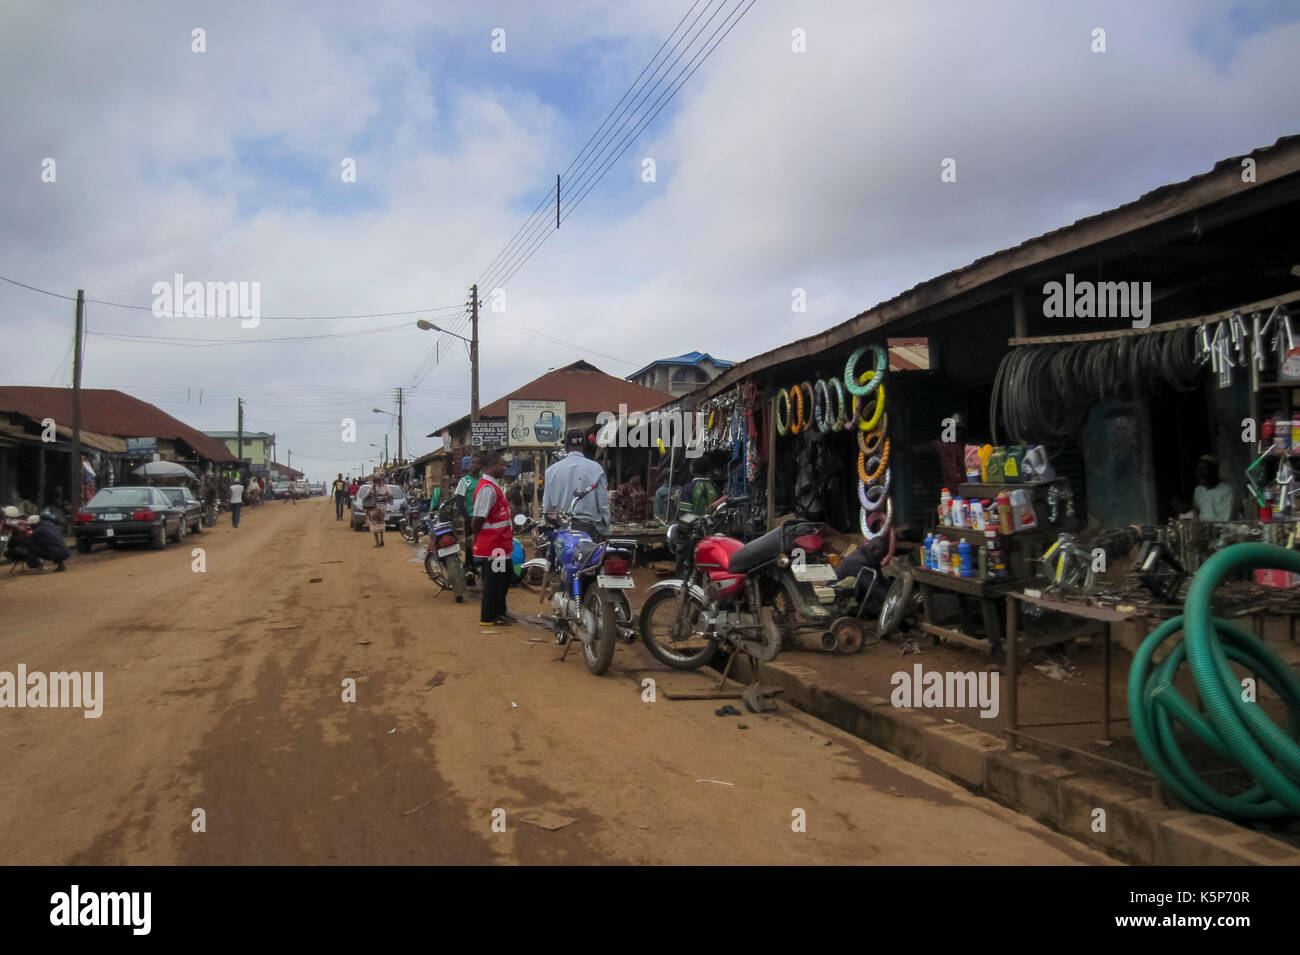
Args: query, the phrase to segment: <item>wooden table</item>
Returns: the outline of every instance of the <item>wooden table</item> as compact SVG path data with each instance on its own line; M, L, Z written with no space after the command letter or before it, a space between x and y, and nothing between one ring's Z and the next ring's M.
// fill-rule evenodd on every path
M1021 586L1022 582L1010 579L982 580L943 573L925 568L914 568L911 572L914 582L920 586L926 622L921 625L923 630L939 639L997 653L1000 649L1003 639L997 599L1009 590ZM970 623L967 615L965 603L959 598L959 607L962 619L962 631L940 626L934 622L933 599L935 589L947 591L961 598L972 598L979 603L986 636L983 640L969 635Z

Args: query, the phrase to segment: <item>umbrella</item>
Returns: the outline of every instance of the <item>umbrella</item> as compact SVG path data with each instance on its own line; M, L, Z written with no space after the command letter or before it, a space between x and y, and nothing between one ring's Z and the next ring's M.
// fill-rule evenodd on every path
M183 478L190 480L196 480L195 475L189 470L181 465L167 461L156 461L147 463L135 469L133 473L146 477Z

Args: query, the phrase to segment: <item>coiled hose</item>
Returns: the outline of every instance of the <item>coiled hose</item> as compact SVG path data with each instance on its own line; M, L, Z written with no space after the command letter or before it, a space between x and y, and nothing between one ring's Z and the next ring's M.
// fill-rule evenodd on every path
M1134 658L1128 680L1128 707L1135 739L1148 764L1166 786L1192 809L1233 819L1256 820L1284 818L1300 814L1300 679L1254 635L1210 614L1210 598L1215 587L1232 572L1266 567L1300 574L1300 552L1267 544L1243 543L1224 548L1205 562L1192 581L1182 615L1164 622L1146 638ZM1231 797L1212 788L1195 772L1182 752L1174 733L1176 723L1186 727L1214 751L1241 764L1256 782L1250 790ZM1237 663L1278 694L1287 707L1287 730L1277 727L1254 700L1249 698L1229 663ZM1173 684L1184 661L1189 664L1203 712L1183 697ZM1181 632L1184 637L1159 665L1152 660L1160 646Z

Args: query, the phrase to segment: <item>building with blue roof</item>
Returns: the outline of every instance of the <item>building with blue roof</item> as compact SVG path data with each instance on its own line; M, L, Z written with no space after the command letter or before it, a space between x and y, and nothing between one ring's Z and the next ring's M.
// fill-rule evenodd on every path
M733 362L717 359L707 353L693 351L679 356L657 360L628 376L626 380L647 387L668 392L675 396L684 395L711 381L733 366Z

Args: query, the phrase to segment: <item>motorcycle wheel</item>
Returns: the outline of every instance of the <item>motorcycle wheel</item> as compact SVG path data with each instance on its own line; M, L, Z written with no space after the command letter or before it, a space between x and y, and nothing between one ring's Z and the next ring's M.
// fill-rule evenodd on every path
M897 632L908 612L913 590L913 579L911 574L906 572L894 579L884 600L878 620L878 638L888 637Z
M717 650L717 639L705 638L694 632L694 625L704 608L697 598L689 597L693 632L682 640L674 641L671 637L671 628L678 610L680 595L672 590L662 590L650 595L642 607L639 622L640 635L646 647L655 658L670 668L678 670L692 670L700 668L712 660ZM688 644L692 639L696 643Z
M459 556L451 556L446 559L445 570L445 575L455 596L456 603L463 602L467 590L463 566Z
M412 526L408 520L404 519L399 522L399 531L404 540L410 543L414 543L416 539L416 535Z
M580 613L580 624L585 632L591 633L591 639L581 639L584 661L590 673L597 676L603 675L611 663L618 634L616 610L612 600L605 596L598 587L590 586L584 598Z
M424 561L426 572L429 577L439 588L439 592L450 588L442 563L433 553L427 553Z

